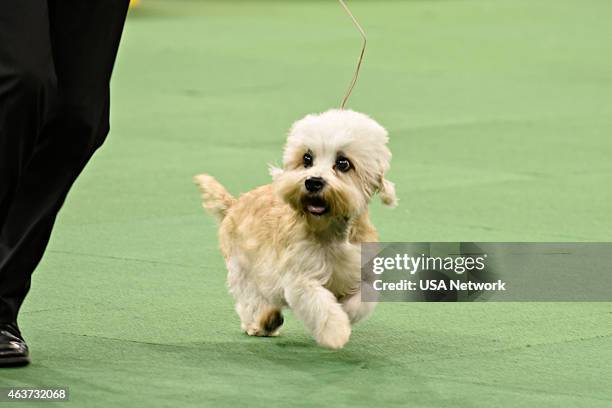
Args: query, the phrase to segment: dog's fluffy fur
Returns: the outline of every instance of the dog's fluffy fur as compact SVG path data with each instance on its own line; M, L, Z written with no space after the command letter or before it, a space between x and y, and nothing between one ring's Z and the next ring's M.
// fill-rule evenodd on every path
M256 336L276 336L283 321L281 309L287 305L304 324L320 345L335 349L344 347L350 337L351 324L363 319L371 313L376 303L361 302L360 275L360 243L378 241L377 233L369 219L367 207L372 196L378 193L383 203L392 206L396 204L394 185L385 178L391 160L386 129L364 114L348 110L332 110L316 115L309 115L295 123L290 130L283 156L283 168L271 168L273 182L234 198L211 176L204 174L194 177L202 193L205 208L220 221L219 235L221 248L227 266L229 288L236 301L236 308L244 332ZM312 177L325 183L320 191L310 192L305 185ZM341 171L337 161L344 157L350 161L349 171Z

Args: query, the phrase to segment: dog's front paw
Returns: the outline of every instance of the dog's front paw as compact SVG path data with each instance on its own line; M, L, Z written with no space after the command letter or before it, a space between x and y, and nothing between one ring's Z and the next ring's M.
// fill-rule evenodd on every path
M352 324L354 324L360 321L365 319L371 315L376 306L376 302L362 302L361 297L361 292L359 292L343 300L342 305L343 309L347 314Z
M328 319L326 323L316 337L318 344L324 347L332 349L342 349L349 339L351 334L351 327L349 319L344 313L343 316Z

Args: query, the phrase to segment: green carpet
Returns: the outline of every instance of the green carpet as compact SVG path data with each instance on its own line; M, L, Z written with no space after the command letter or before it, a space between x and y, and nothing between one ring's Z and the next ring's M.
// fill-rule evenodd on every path
M360 43L357 34L335 1L145 1L128 19L112 85L112 132L74 188L60 216L48 252L35 275L32 290L21 315L21 325L32 348L33 364L26 368L0 371L0 386L69 386L74 407L268 407L272 406L541 407L610 407L612 403L612 303L579 303L381 304L370 321L357 326L348 347L338 352L320 349L289 313L281 338L250 338L242 334L225 286L225 272L212 219L204 214L190 176L203 171L213 174L235 194L268 182L266 163L279 162L285 133L292 122L307 113L338 106L352 74ZM401 205L393 211L374 203L371 215L385 241L612 241L612 160L612 103L611 2L604 0L475 0L349 1L370 37L363 70L349 107L372 115L389 129L394 157L389 178L396 182Z

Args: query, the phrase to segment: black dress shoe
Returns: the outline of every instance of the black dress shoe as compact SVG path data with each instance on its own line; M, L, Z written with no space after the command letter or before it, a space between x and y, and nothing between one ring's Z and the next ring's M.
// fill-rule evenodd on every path
M0 324L0 367L10 367L23 366L29 364L30 360L28 347L25 341L22 337L16 325L12 324Z

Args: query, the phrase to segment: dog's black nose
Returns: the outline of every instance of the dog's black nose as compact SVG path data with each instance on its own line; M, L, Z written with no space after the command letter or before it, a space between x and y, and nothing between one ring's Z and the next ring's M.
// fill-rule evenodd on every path
M312 193L314 193L318 192L323 189L325 185L325 181L323 178L319 177L310 177L305 180L305 186L308 191Z

